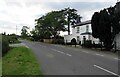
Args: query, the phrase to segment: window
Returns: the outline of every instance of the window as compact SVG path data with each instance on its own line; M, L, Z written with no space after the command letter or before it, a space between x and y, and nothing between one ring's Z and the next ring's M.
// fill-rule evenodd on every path
M79 38L80 39L78 35L77 37L77 42L79 42Z
M79 33L79 27L77 27L77 32L75 33Z

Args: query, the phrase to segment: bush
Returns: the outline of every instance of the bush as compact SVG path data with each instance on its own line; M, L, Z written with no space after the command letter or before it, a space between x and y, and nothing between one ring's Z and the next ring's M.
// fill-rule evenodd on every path
M87 40L87 42L86 40L84 44L82 44L83 47L87 47L90 48L94 45L92 45L92 41L91 40Z
M64 39L55 39L51 42L54 44L60 44L64 45L65 44Z
M8 51L10 49L8 39L8 37L4 35L2 35L2 55L5 55Z
M18 36L7 36L9 43L13 43L18 40L17 37Z
M71 45L71 42L67 42L66 45Z
M99 48L104 47L100 45L102 44L93 44L93 48Z

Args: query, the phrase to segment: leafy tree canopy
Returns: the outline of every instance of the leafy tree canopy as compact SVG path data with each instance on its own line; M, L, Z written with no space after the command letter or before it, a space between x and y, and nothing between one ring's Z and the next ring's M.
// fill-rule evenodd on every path
M62 12L60 11L53 11L48 13L44 16L43 16L36 20L37 21L37 25L35 27L36 29L39 33L42 38L50 38L51 34L52 35L56 36L57 34L57 32L62 31L66 31L65 25L66 25L65 17L64 17Z
M105 48L109 50L113 47L112 44L116 34L118 34L120 31L120 23L119 25L120 19L120 12L118 13L115 12L115 8L117 7L109 7L109 8L102 10L99 12L95 12L92 17L91 23L92 29L92 33L93 37L98 38L104 43Z
M79 22L82 17L81 16L77 14L77 10L73 8L74 9L67 7L69 8L66 8L60 11L64 12L63 13L67 21L68 29L68 36L70 33L70 25L75 25L75 24L78 20Z
M21 30L21 34L22 38L26 38L28 35L27 29L30 29L26 26L23 26Z

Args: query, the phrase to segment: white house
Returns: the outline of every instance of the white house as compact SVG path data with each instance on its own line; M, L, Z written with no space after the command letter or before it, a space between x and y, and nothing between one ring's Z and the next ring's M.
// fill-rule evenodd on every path
M86 38L86 40L91 40L93 43L93 40L96 44L99 43L99 39L94 38L91 34L91 25L90 27L91 21L89 21L91 20L79 23L76 25L72 27L72 34L70 35L65 35L64 38L65 43L70 43L73 38L75 38L77 41L78 44L81 40L81 43L83 43L83 36L87 37ZM120 31L119 34L116 35L113 42L114 44L116 41L116 49L119 50L120 50ZM86 24L87 24L87 25L86 26ZM89 24L89 25L88 26L88 24Z
M72 34L71 35L66 35L64 36L64 40L67 43L71 42L72 39L75 38L77 41L78 44L80 40L82 42L83 39L83 36L85 36L87 40L92 40L92 42L94 41L95 43L99 43L99 39L96 39L92 37L91 33L92 31L91 31L91 26L90 25L91 24L91 20L85 21L85 22L78 23L77 24L73 26L73 28L72 28ZM113 43L115 43L116 42L116 48L117 48L117 50L120 50L120 31L119 34L116 35L114 39L114 42ZM120 13L120 2L118 2L116 3L115 9L116 10L115 13ZM86 24L87 24L87 25ZM88 25L89 24L89 25ZM85 25L86 25L86 26Z
M80 36L80 27L79 26L77 27L72 28L72 34L68 35L64 35L64 39L65 43L70 43L73 38L75 38L78 44L81 39Z
M92 38L92 32L90 24L91 26L90 22L91 24L91 20L90 20L88 21L87 21L79 23L76 25L72 27L72 34L70 35L64 35L64 39L65 43L70 43L73 38L75 38L78 44L79 44L79 42L83 43L83 39L85 36L86 40L91 40L93 42L94 40L95 43L99 43L99 40L94 38L93 36ZM86 26L86 24L87 24L87 25Z

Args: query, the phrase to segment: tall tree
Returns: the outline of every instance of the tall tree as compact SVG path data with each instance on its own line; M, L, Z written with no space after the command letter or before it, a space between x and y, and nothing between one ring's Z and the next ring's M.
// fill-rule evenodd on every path
M34 28L32 31L30 31L32 38L36 41L38 41L40 37L38 33Z
M82 19L81 18L77 13L77 10L76 9L72 9L68 7L69 8L66 8L62 10L60 10L64 13L64 17L65 16L67 20L68 30L68 35L70 35L70 25L74 25L78 18Z
M48 13L44 16L43 16L36 20L37 22L36 28L40 34L43 38L50 38L51 35L55 35L53 36L56 37L58 31L65 31L66 29L64 25L66 24L66 22L62 12L60 11L53 11Z
M92 17L91 23L92 29L92 33L93 37L98 38L103 42L106 49L109 50L113 47L112 44L116 34L118 34L120 31L120 26L119 22L120 16L117 14L120 14L120 11L119 13L115 13L115 7L109 7L109 8L102 10L99 12L95 12Z

